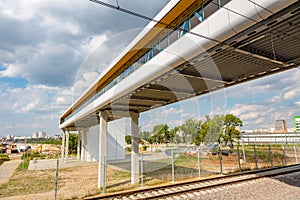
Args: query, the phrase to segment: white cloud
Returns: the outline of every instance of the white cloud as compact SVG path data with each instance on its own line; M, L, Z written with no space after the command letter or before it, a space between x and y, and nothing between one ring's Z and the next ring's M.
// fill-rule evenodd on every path
M296 96L296 92L298 91L292 90L290 91L288 91L288 92L284 94L284 99L290 99ZM298 90L297 88L296 90Z
M1 71L0 72L0 77L18 77L21 73L21 69L19 65L15 63L10 63L12 64L4 64L5 70Z
M28 104L23 107L19 110L16 111L18 112L28 112L36 109L38 104L39 104L39 102L37 99L36 101L28 103Z
M294 103L296 106L300 106L300 101L298 101Z

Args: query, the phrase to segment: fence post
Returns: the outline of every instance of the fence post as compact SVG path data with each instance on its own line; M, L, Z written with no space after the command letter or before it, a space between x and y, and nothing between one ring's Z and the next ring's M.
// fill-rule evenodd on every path
M256 150L256 146L254 143L254 157L255 161L256 169L258 169L258 164Z
M106 188L106 167L107 161L106 163L106 158L104 155L104 160L103 171L103 175L104 179L103 177L102 187L103 185L102 189L102 193L103 195L106 191L105 192Z
M198 148L197 154L198 152L198 173L199 179L201 177L201 173L200 164L200 145Z
M242 146L243 156L243 160L245 164L246 162L246 158L244 146L244 142L242 138Z
M143 161L143 155L142 153L140 158L141 160L141 187L144 187L144 180L143 173L144 175Z
M239 140L237 143L237 148L238 158L238 162L239 170L241 173L241 168L240 157L239 144Z
M273 168L273 164L272 155L270 143L269 142L268 148L269 152L269 156L271 168Z
M294 143L294 150L296 162L297 165L298 163L298 159L297 154L296 145Z
M174 153L172 148L171 152L172 162L172 182L175 182L175 175L174 162Z
M282 144L282 148L284 159L284 166L286 166L287 165L286 160L286 155L285 151L284 144Z
M54 199L56 200L57 198L58 183L58 176L59 162L59 157L57 160L56 173L56 177L55 190L55 194Z
M222 166L222 155L221 148L221 144L219 144L219 152L220 166L220 174L223 175Z

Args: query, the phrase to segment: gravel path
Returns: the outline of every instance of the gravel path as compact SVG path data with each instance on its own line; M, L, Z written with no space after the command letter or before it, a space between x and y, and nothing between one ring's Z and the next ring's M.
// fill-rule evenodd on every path
M19 164L23 161L19 159L17 160L11 160L3 163L0 167L0 185L1 185L9 181L9 180L19 165Z
M194 200L197 199L214 200L218 199L229 200L261 200L259 199L268 200L300 200L300 172L290 175L285 175L284 177L274 178L267 178L251 181L233 185L229 187L221 187L204 191L196 192L177 196L178 199L190 199Z

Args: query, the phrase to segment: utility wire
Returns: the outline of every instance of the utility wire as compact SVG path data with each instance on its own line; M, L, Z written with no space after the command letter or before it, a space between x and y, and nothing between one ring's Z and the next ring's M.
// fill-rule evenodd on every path
M155 19L151 17L146 16L132 11L122 8L121 7L112 5L113 4L106 3L100 0L89 0L92 2L97 3L104 6L120 11L137 17L150 21L151 21L167 26L169 26L169 24ZM215 42L219 44L223 44L226 45L226 44L220 41L203 35L186 30L180 27L174 26L170 28L178 28L178 30L183 31L190 34L195 35L202 38L207 39L211 41Z
M89 0L92 2L97 3L103 6L107 7L126 13L146 20L155 22L166 26L170 26L170 25L161 21L155 19L151 17L134 12L120 7L117 0L117 6L107 3L104 2L100 0ZM209 37L196 33L193 32L189 30L186 30L180 27L174 26L169 28L178 28L178 30L183 31L190 34L206 39L229 47L236 48L231 45ZM223 5L219 5L216 3L212 1L211 3L217 6L225 9L231 12L243 17L256 23L261 23L261 22L246 16L240 13L228 8ZM249 0L249 1L262 8L266 10L271 13L273 13L271 11L256 3L251 0ZM273 28L273 32L275 30L282 33L284 33L286 32L274 29ZM269 28L269 26L265 24L262 25ZM298 41L298 38L294 38L297 39Z

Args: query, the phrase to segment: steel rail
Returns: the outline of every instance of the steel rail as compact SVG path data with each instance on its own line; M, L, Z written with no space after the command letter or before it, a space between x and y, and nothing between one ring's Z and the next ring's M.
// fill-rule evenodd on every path
M164 197L177 195L195 191L211 189L211 188L220 187L233 184L269 177L272 177L289 173L296 172L300 171L300 164L296 164L298 165L294 165L279 167L275 167L271 168L239 173L223 176L218 177L208 178L197 180L187 181L158 186L143 188L127 191L123 191L110 194L103 194L95 196L87 197L84 199L122 199L123 197L127 197L127 199L140 199L138 200L147 199L159 199ZM148 193L152 192L152 194Z

